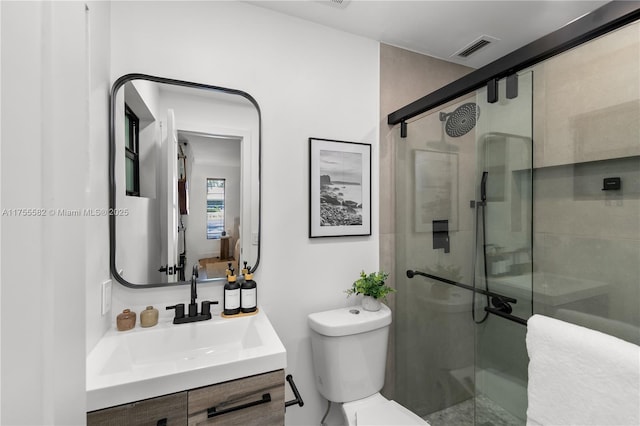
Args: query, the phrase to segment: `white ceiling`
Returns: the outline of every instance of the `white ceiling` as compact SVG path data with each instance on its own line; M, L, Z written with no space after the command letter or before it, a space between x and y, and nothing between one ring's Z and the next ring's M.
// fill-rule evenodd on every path
M223 165L231 167L240 167L241 140L237 138L225 137L187 131L178 131L178 140L181 142L187 142L192 155L196 163L204 163L210 165Z
M376 40L388 44L475 68L483 66L561 27L575 19L603 5L608 1L565 1L557 0L535 1L415 1L384 1L344 0L341 5L329 0L265 1L247 1L254 5ZM466 59L452 58L453 54L484 34L499 39Z

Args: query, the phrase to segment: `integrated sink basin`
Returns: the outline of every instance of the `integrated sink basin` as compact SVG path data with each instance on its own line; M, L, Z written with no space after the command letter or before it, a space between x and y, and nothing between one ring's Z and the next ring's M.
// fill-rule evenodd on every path
M157 326L148 329L137 327L129 331L121 332L109 330L87 357L87 411L95 410L235 379L285 368L286 364L286 351L266 315L260 310L256 315L236 318L222 318L215 316L210 320L206 321L174 325L168 317L161 320Z

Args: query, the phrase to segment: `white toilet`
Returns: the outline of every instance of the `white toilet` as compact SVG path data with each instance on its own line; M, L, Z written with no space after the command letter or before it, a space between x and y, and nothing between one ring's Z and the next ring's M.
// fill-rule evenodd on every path
M391 311L384 303L381 309L375 312L367 311L360 306L349 307L310 314L308 320L311 331L311 339L316 387L323 396L331 402L340 403L346 424L362 426L385 425L428 425L428 423L409 410L394 401L388 400L378 392L383 388L385 371L389 327L391 323Z

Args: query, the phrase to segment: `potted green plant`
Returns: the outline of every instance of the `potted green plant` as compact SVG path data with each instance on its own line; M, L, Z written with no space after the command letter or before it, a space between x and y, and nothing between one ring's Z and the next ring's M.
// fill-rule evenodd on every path
M362 303L363 309L371 311L376 311L380 309L380 299L386 299L386 296L396 290L385 285L385 282L389 275L383 271L367 274L363 271L361 271L360 276L346 292L349 296L353 294L360 294L364 295Z

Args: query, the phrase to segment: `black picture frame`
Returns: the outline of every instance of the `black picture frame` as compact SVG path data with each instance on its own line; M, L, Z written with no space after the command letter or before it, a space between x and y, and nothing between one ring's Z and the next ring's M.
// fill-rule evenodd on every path
M311 137L309 143L309 238L360 236L371 236L371 144L318 138Z

